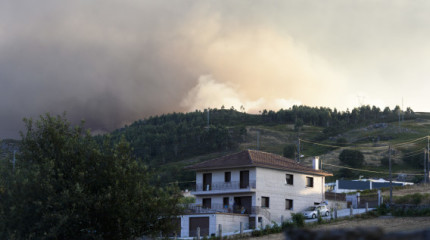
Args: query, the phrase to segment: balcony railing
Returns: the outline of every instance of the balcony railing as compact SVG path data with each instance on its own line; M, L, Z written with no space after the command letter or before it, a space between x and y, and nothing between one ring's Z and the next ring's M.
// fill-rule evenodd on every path
M201 204L197 204L193 203L194 204L188 204L183 206L185 209L185 214L202 213L212 214L213 213L233 213L253 215L261 215L265 217L266 219L270 220L270 213L267 209L257 206L248 207L240 205L236 205L232 206L231 205L213 204L209 207L202 206Z
M249 181L249 183L245 183L238 181L234 181L236 182L217 182L210 184L202 185L204 184L196 184L196 191L204 191L223 190L232 190L247 189L251 189L256 188L256 181Z

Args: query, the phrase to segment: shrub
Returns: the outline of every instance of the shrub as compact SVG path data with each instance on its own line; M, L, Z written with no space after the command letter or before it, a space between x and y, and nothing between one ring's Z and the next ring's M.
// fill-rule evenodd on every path
M340 153L339 158L339 160L343 163L348 165L352 167L359 167L363 166L364 162L364 155L358 150L345 149Z
M305 220L304 216L300 213L292 213L292 219L294 226L299 227L304 227L305 221Z

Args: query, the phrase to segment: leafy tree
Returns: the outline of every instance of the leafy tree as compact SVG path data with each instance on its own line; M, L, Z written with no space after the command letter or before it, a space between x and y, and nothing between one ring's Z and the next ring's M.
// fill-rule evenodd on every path
M364 155L360 152L362 151L357 150L343 149L339 156L339 160L343 163L348 165L352 167L359 167L363 166L364 162Z
M287 158L294 159L295 159L296 153L296 146L293 144L287 144L283 149L283 156Z
M97 144L88 132L84 130L83 124L74 127L62 116L53 117L47 114L36 121L25 119L26 133L22 134L22 144L15 173L6 191L0 194L3 225L1 239L129 239L161 232L170 232L172 219L181 212L178 206L179 196L177 187L161 188L160 183L153 178L146 168L132 157L129 144L123 138L112 146L108 140L101 145Z

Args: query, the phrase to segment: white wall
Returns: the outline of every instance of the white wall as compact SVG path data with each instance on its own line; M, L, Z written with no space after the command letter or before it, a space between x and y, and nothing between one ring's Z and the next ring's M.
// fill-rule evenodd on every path
M249 218L247 215L227 214L200 214L196 215L185 215L181 216L181 237L189 237L189 219L193 217L209 217L209 235L214 234L218 236L219 228L219 224L222 224L222 230L223 234L227 233L238 232L240 231L240 222L244 222L244 230L249 226Z
M312 205L316 202L320 202L323 200L324 186L324 177L303 174L279 170L263 168L257 168L256 171L257 181L256 190L256 206L261 206L261 197L270 197L270 202L268 210L271 214L271 220L280 223L282 215L285 219L290 218L290 214L302 211L307 207ZM293 210L285 210L285 199L293 199ZM287 185L285 179L287 174L292 174L294 179L293 181L293 185ZM306 177L313 177L314 185L313 187L306 187Z

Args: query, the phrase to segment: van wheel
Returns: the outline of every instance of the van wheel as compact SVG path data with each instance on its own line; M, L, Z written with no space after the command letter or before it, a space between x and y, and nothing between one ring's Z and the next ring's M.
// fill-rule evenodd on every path
M314 213L312 216L313 219L317 217L316 216Z
M329 216L329 212L327 211L325 214L325 216Z

